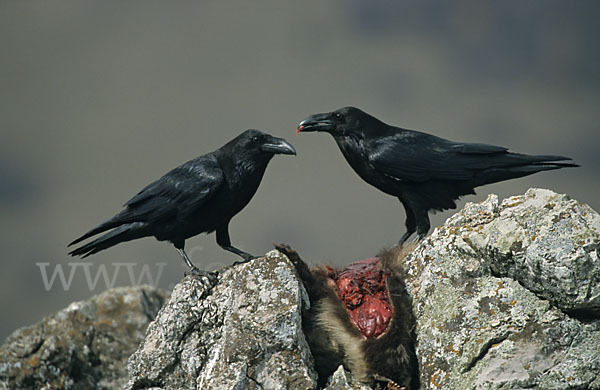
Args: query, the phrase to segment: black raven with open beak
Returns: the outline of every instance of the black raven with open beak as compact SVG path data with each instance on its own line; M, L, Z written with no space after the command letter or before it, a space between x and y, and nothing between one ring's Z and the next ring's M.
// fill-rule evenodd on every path
M474 187L529 175L541 171L579 166L569 162L558 162L572 159L567 157L552 155L528 155L509 152L506 148L487 144L454 142L426 133L391 126L355 107L345 107L335 111L312 115L298 125L297 132L325 132L332 135L346 160L362 179L382 191L399 199L406 211L406 233L400 238L400 243L404 242L416 231L419 239L425 237L430 228L428 210L456 209L455 200L466 194L474 194Z

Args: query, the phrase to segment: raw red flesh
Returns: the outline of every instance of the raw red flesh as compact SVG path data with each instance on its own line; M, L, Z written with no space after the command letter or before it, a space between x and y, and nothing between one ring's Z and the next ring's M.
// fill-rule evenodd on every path
M388 275L377 266L379 258L369 258L351 264L341 271L337 272L330 268L329 276L335 283L340 300L344 303L353 323L365 337L370 338L379 336L386 330L392 315L392 310L389 300L386 283Z

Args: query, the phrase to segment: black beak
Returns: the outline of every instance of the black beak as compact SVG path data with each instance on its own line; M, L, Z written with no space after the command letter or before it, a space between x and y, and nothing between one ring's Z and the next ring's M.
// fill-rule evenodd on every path
M296 151L294 147L284 139L282 138L271 137L266 143L262 144L261 149L265 152L276 154L281 154L296 155Z
M316 114L309 117L304 120L298 125L296 133L302 132L325 131L331 131L334 127L334 122L329 119L329 114Z

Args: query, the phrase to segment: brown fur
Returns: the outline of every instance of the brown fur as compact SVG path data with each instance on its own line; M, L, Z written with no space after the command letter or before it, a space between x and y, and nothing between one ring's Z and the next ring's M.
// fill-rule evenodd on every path
M365 339L358 329L354 326L344 305L338 297L335 287L328 275L329 273L325 266L308 267L294 250L282 243L275 247L287 256L295 266L310 297L311 307L303 313L303 325L306 337L314 357L316 369L319 375L319 385L323 386L330 375L342 364L350 371L355 379L366 382L384 381L391 385L415 390L419 388L418 371L418 364L415 353L414 319L410 298L405 290L403 260L415 246L395 247L381 252L379 265L391 274L387 281L393 315L386 332L377 338Z

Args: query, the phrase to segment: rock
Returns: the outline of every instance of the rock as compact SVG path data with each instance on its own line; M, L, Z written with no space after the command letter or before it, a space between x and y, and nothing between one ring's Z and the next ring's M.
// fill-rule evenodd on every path
M478 204L468 204L417 246L405 259L406 287L412 299L412 311L416 317L417 353L422 389L600 389L600 216L588 206L548 190L532 189L523 195L511 197L500 203L495 195ZM270 251L265 257L220 270L217 280L188 276L181 281L159 312L166 294L146 287L110 290L84 302L77 302L34 326L16 330L0 349L0 389L27 388L62 389L104 388L151 389L314 389L318 383L313 360L302 329L302 312L309 313L310 301L291 261L279 251ZM327 381L326 389L370 389L357 381L341 365ZM125 358L133 352L128 361L128 379L125 375Z
M113 389L122 387L127 381L126 360L143 338L146 328L168 296L166 292L146 286L116 288L97 295L88 300L72 303L67 308L45 318L35 325L18 329L9 336L0 348L0 389Z
M406 261L407 287L412 295L418 339L417 354L420 364L422 389L517 389L528 388L551 389L600 389L600 262L598 254L600 245L600 216L588 206L548 190L531 189L525 195L510 197L499 204L495 194L478 204L469 203L416 248Z
M372 390L372 387L364 383L353 381L350 373L345 370L343 366L339 366L337 370L332 374L326 386L323 390L345 390L349 389L356 390Z
M305 292L293 266L286 257L276 251L271 251L264 257L239 265L221 270L215 285L207 285L206 280L188 276L174 288L171 297L148 328L146 338L129 360L130 379L127 388L132 389L160 388L165 389L185 388L206 389L210 388L237 389L310 389L316 386L316 374L313 368L312 357L302 331L301 318L302 307L309 304Z

